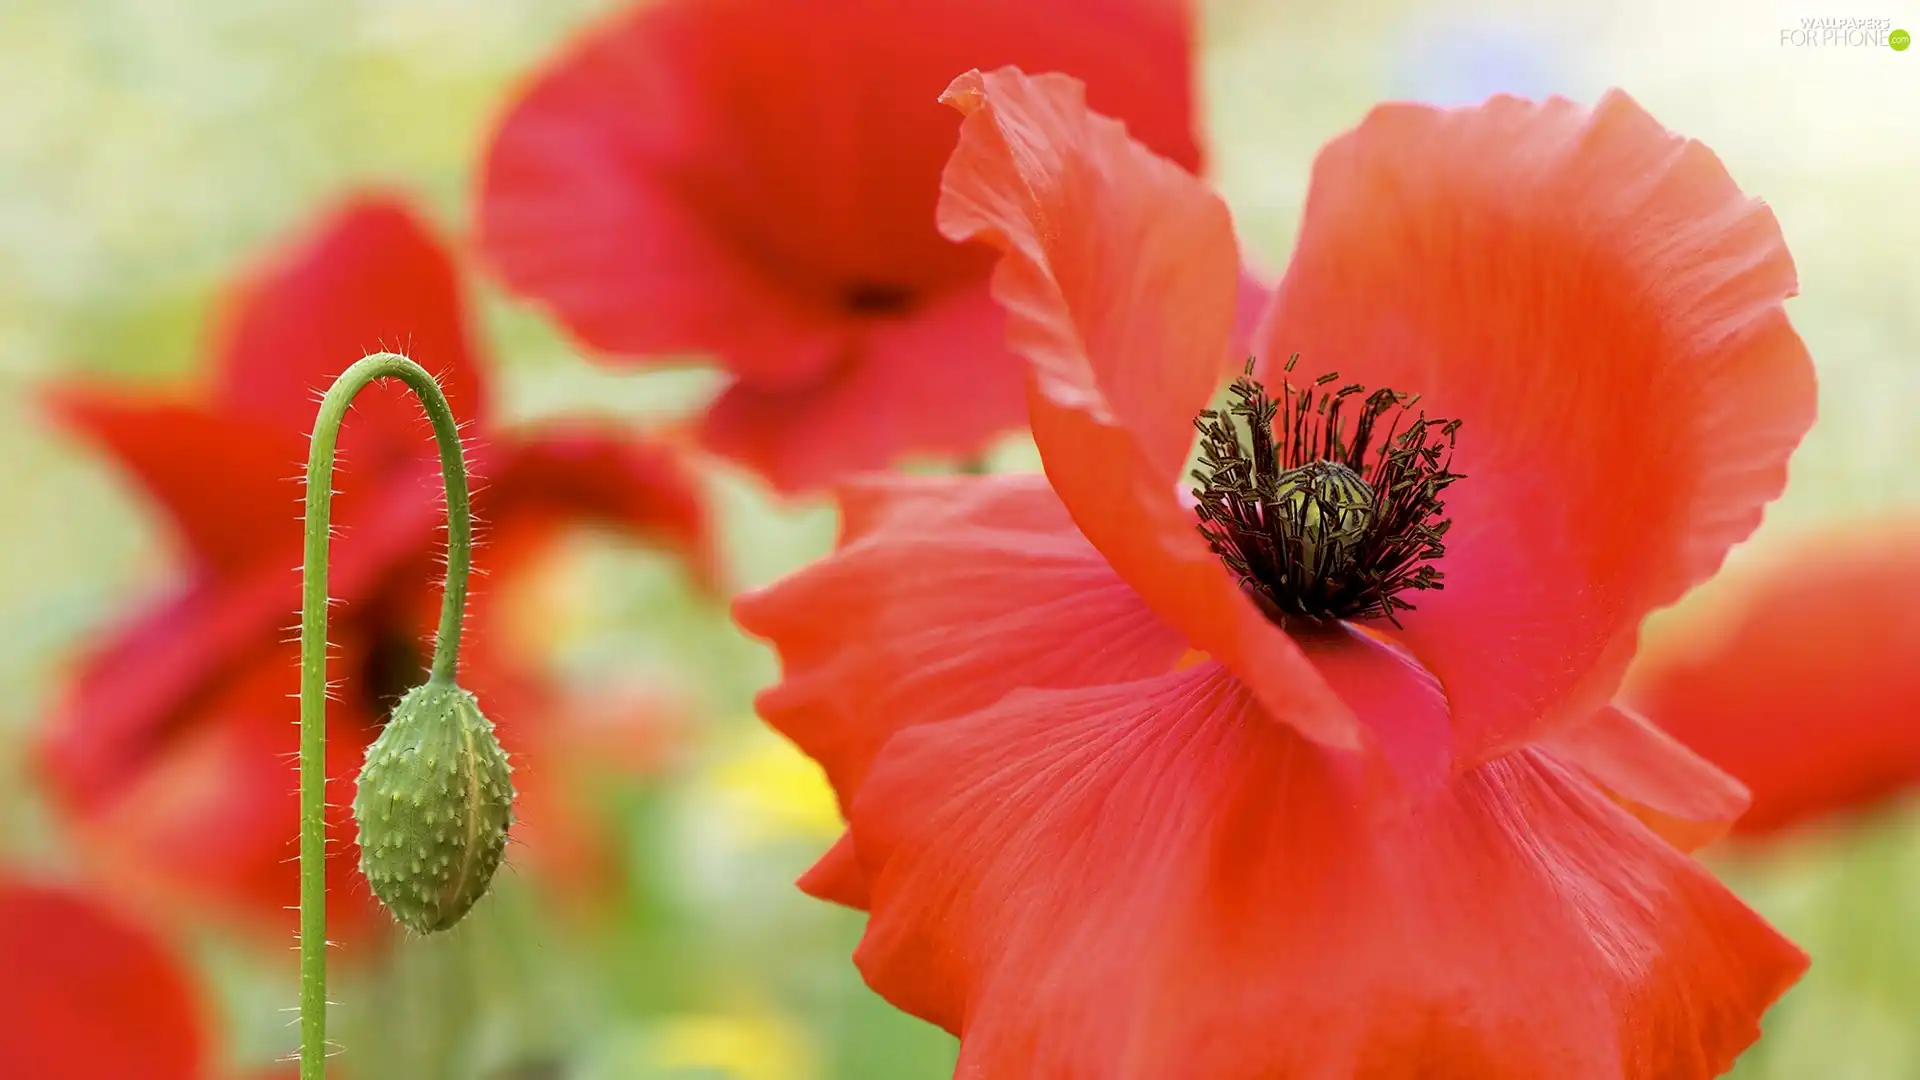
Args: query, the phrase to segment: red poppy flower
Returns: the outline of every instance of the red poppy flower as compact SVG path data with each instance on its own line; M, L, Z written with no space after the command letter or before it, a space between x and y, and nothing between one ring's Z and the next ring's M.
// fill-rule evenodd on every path
M211 1053L193 988L167 949L138 924L81 892L34 883L0 872L0 968L9 974L0 984L0 1076L70 1080L200 1080L209 1068Z
M1018 361L1005 350L1002 315L986 293L992 253L942 238L932 225L940 171L953 146L957 119L934 100L956 71L1012 63L1081 75L1096 106L1127 121L1136 137L1191 171L1202 163L1192 126L1192 17L1186 0L808 0L667 0L641 5L585 35L544 70L505 115L487 158L478 214L483 252L511 288L543 303L591 348L628 356L712 352L732 379L702 423L706 445L755 469L782 492L817 488L847 473L885 466L907 453L969 454L1024 419Z
M171 950L139 921L103 897L69 887L37 883L0 870L0 969L10 973L0 984L0 1011L8 1019L0 1028L0 1076L65 1080L205 1080L216 1075L207 1012L188 972ZM246 1074L256 1080L295 1080L297 1065L284 1063Z
M1210 412L1195 498L1175 488L1233 319L1236 252L1226 207L1200 183L1088 109L1073 79L1005 71L962 76L945 97L967 115L938 206L941 229L1005 251L992 283L1029 370L1028 406L1047 476L873 480L843 490L843 545L828 559L736 605L741 624L778 646L785 679L760 699L761 713L825 766L850 826L802 886L871 911L856 963L894 1004L962 1035L958 1075L988 1077L1692 1078L1718 1074L1756 1036L1759 1013L1802 972L1806 958L1671 843L1708 836L1740 810L1739 788L1626 711L1605 707L1644 615L1710 573L1784 483L1784 462L1813 418L1811 363L1781 310L1795 274L1770 213L1741 194L1708 149L1667 132L1622 94L1593 108L1499 98L1472 110L1385 105L1320 154L1296 253L1265 324L1265 363L1237 391L1258 427Z
M1729 605L1715 609L1656 651L1641 654L1630 674L1624 695L1671 734L1742 781L1752 791L1753 807L1735 826L1735 833L1761 837L1807 821L1872 806L1920 783L1920 642L1920 521L1866 524L1792 543L1742 579L1743 589Z
M157 504L180 541L184 578L178 590L144 607L88 655L45 730L43 764L52 793L102 858L151 885L244 902L276 917L295 897L297 821L291 758L296 742L297 649L287 630L298 607L299 477L318 390L365 351L402 347L440 378L457 415L467 422L484 540L473 622L487 618L486 582L501 580L540 537L569 521L599 521L653 537L686 557L703 580L712 572L704 507L692 478L669 448L581 428L531 434L499 428L491 413L451 258L401 203L370 195L345 206L243 286L216 346L214 384L198 399L171 402L69 386L52 394L59 419L109 450ZM426 647L439 603L442 508L436 451L420 408L399 387L373 386L360 396L343 432L332 560L336 697L328 713L333 836L350 838L350 785L365 747L401 691L423 678ZM519 777L528 811L544 806L541 741L562 737L534 714L555 703L550 689L494 652L469 653L462 680L480 695L506 694L513 707L492 713L508 746L535 759ZM337 923L349 923L373 909L350 854L329 864ZM547 824L529 812L516 834L532 838Z

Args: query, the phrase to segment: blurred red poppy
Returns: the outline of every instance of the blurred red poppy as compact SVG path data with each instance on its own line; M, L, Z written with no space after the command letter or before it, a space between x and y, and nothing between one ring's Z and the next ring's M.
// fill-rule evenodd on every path
M1295 256L1267 317L1263 363L1236 391L1240 415L1206 410L1234 315L1236 246L1225 206L1201 184L1088 108L1074 79L1006 70L961 77L945 97L966 116L938 209L947 236L984 239L1006 253L992 280L1016 350L1029 361L1028 401L1046 476L873 480L843 490L843 545L827 560L736 604L741 624L778 646L785 680L761 696L761 713L825 766L851 824L802 886L872 913L856 959L869 983L900 1007L960 1034L962 1076L1272 1076L1677 1079L1718 1075L1757 1034L1758 1015L1804 971L1805 957L1673 845L1714 835L1744 804L1737 786L1609 700L1645 614L1712 573L1784 484L1786 460L1814 416L1812 365L1782 312L1795 272L1770 212L1740 192L1708 149L1672 134L1617 92L1593 108L1499 98L1471 110L1384 105L1320 153ZM1197 415L1206 432L1193 500L1177 497Z
M707 446L748 465L785 493L821 487L846 474L885 466L907 453L970 454L1024 419L1018 362L1005 349L1002 315L986 294L991 252L945 239L932 226L940 171L953 145L957 120L934 99L955 74L972 67L1014 63L1081 75L1096 106L1125 120L1141 141L1192 171L1202 164L1193 128L1192 14L1187 0L668 0L642 4L586 34L540 72L504 116L487 158L478 211L482 251L511 288L544 304L589 347L630 357L714 353L731 380L703 420Z
M7 973L0 987L0 1076L68 1080L200 1080L209 1072L212 1052L192 985L167 948L133 920L84 893L64 887L39 884L0 871L0 970Z
M1757 836L1879 804L1920 784L1920 543L1920 521L1864 523L1795 541L1741 577L1742 592L1636 660L1623 695L1668 732L1742 781L1752 791L1753 807L1735 826L1736 834Z
M500 428L494 418L451 257L402 202L372 194L350 201L242 285L216 345L213 385L197 399L172 401L80 386L57 387L49 397L60 421L110 452L152 499L180 540L181 587L141 607L88 654L45 727L41 763L52 794L96 855L135 879L198 899L224 898L279 917L294 899L296 648L289 631L298 606L300 476L319 389L366 351L400 348L437 374L468 434L483 543L468 639L487 638L488 591L547 536L571 522L600 522L650 538L683 556L699 579L711 585L713 565L704 500L680 456L670 447L576 425L532 432ZM335 701L329 707L330 826L342 851L328 866L337 925L355 923L373 909L349 849L351 783L366 745L401 692L421 679L439 595L442 504L436 452L422 412L403 388L378 384L360 395L342 433L332 564ZM548 805L541 746L568 737L544 712L564 713L557 687L485 646L465 653L462 681L483 698L501 694L506 709L490 709L510 750L531 756L536 766L520 775L526 812ZM552 821L529 812L515 834L529 840Z

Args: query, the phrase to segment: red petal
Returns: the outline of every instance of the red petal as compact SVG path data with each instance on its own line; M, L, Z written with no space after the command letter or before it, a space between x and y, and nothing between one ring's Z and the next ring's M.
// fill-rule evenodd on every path
M1746 787L1627 708L1610 704L1584 723L1566 726L1548 734L1541 744L1561 761L1575 766L1637 818L1680 849L1690 851L1722 837L1751 802Z
M549 522L592 521L631 532L681 555L698 581L709 587L717 585L718 559L705 494L687 456L675 446L581 424L557 421L521 438L505 440L483 466L487 471L473 498L490 543L497 543L503 533L532 529Z
M298 827L294 758L297 747L297 654L290 645L254 655L243 667L200 685L192 699L135 733L102 729L78 703L71 703L53 718L41 763L49 792L72 822L90 855L109 878L144 893L185 904L214 904L279 930L291 927L297 890L296 846ZM373 909L355 868L350 811L351 785L374 725L350 689L329 705L328 775L330 791L329 833L338 841L329 865L331 933L337 938L353 935ZM334 675L360 667L362 642L335 633L345 652L332 663Z
M152 606L89 658L66 700L45 728L42 761L53 790L102 855L134 877L183 893L235 902L278 920L292 895L295 868L286 862L296 827L288 754L294 749L296 665L291 648L278 648L297 603L296 547L290 546L223 580L200 579L174 598ZM594 517L655 534L685 553L699 574L713 570L704 508L684 461L663 447L571 431L516 441L496 450L495 483L476 496L476 504L493 525L486 567L506 572L521 541L564 518ZM354 709L377 692L363 681L370 641L423 642L438 610L440 509L433 466L418 461L384 485L365 486L347 536L335 545L331 593L350 602L335 612L333 640L345 649L330 665L341 690L332 708L337 782L350 783L374 719ZM334 865L344 896L336 922L350 923L369 909L347 858ZM468 651L469 680L484 685L498 656ZM348 828L344 808L334 828Z
M1863 523L1845 532L1811 536L1791 545L1742 580L1744 589L1732 603L1696 624L1692 632L1643 655L1629 679L1626 696L1673 735L1744 782L1753 792L1753 809L1734 827L1737 833L1763 834L1827 815L1863 808L1920 784L1920 572L1920 521Z
M900 733L878 759L853 808L853 834L872 886L872 918L857 957L870 983L900 1006L962 1034L958 1075L1263 1080L1272 1076L1401 1080L1415 1061L1424 1075L1500 1080L1696 1080L1719 1074L1757 1035L1758 1016L1803 970L1806 959L1708 876L1543 753L1528 750L1478 766L1402 816L1383 820L1358 808L1358 772L1267 717L1217 664L1130 684L1018 694L981 713ZM1363 710L1404 705L1403 695L1373 679L1347 689Z
M597 28L556 59L504 117L489 153L480 212L484 248L515 287L544 299L592 345L618 353L770 344L843 321L845 290L862 285L898 286L930 295L959 280L978 280L979 263L940 239L930 226L939 172L952 143L954 121L932 102L956 72L1011 62L1076 71L1095 86L1095 99L1130 119L1152 144L1195 168L1200 155L1192 137L1189 20L1184 4L1155 0L1093 0L1037 5L1014 0L939 0L907 6L872 0L817 0L801 7L773 0L649 4ZM789 370L790 359L747 348L727 357L730 368L766 385L789 384L820 371L818 355L802 360L813 372Z
M83 801L105 797L139 769L146 755L174 728L178 714L199 702L209 683L255 656L262 641L275 641L297 615L298 570L290 565L272 573L259 573L222 588L200 583L145 609L86 656L61 705L41 730L46 763L72 798Z
M1059 75L1032 77L1006 70L961 76L944 97L968 117L943 183L939 225L953 239L983 239L1007 253L993 277L994 294L1009 310L1009 341L1032 364L1030 411L1034 435L1051 481L1079 528L1158 614L1243 677L1272 712L1331 745L1358 746L1362 736L1350 713L1315 674L1305 655L1260 613L1200 538L1192 512L1176 498L1175 484L1193 438L1192 422L1219 382L1238 297L1238 263L1228 210L1202 182L1128 138L1121 124L1088 111L1078 83Z
M362 195L327 216L306 237L261 268L238 292L218 344L221 403L238 414L288 432L307 433L314 423L318 397L341 371L368 353L384 350L405 353L438 377L457 418L467 423L480 416L486 405L453 259L403 201L383 195ZM430 431L411 392L397 384L372 386L357 396L339 445L350 468L364 462L369 466L433 453Z
M968 117L945 175L937 219L943 232L957 240L984 240L1008 254L994 275L994 295L1012 312L1009 340L1029 360L1043 401L1130 433L1146 471L1172 486L1194 440L1191 420L1217 388L1240 289L1237 250L1226 206L1201 181L1128 137L1124 124L1088 111L1082 84L1059 74L1033 77L1005 69L960 76L942 98Z
M76 800L103 797L144 766L145 757L174 733L190 726L208 698L237 673L266 662L297 617L299 598L298 537L250 553L248 565L221 576L198 575L176 593L142 608L86 656L60 710L44 729L44 748L50 767ZM430 566L443 511L426 480L438 468L421 461L411 480L396 478L383 489L362 490L365 498L354 500L344 537L334 543L329 593L347 602L334 618L368 615L363 608L414 566L412 577L422 594L438 585Z
M78 386L53 389L48 398L49 409L63 424L101 444L164 510L193 560L212 570L229 571L248 565L273 548L298 544L301 488L297 481L307 450L301 429L278 430L258 420L181 403L168 403Z
M873 323L849 349L859 356L808 387L767 389L749 380L735 381L706 416L702 437L709 448L750 465L778 490L789 493L817 488L835 479L915 454L965 454L979 450L986 435L1008 428L1025 408L1019 365L1005 350L1003 317L983 287L957 291L910 319Z
M1082 685L1167 671L1186 648L1178 636L1163 626L1075 530L1055 496L1038 476L998 476L985 478L875 479L852 486L842 496L852 537L838 552L765 591L739 598L734 613L744 630L773 641L783 662L783 681L758 698L760 715L823 765L844 805L852 800L876 751L898 730L980 709L1017 687ZM840 898L850 886L823 880L824 867L808 887Z
M171 953L142 927L95 900L71 890L0 877L0 970L9 973L0 985L0 1076L68 1080L199 1080L211 1066L210 1048L192 986Z
M320 392L350 363L381 347L406 351L439 377L460 419L474 421L482 397L465 336L458 286L450 258L400 202L365 196L326 219L313 237L276 259L240 290L221 346L218 394L209 406L158 402L77 387L55 389L49 405L62 421L105 444L169 512L194 555L222 574L285 559L276 548L298 549L302 471ZM418 466L436 457L430 431L409 391L398 386L375 386L359 395L343 429L334 520L348 537L361 516L391 514L377 493L402 483L401 501L430 502L435 496L421 481L437 479L437 469L422 473ZM350 540L340 557L352 558Z
M805 893L819 899L861 910L869 908L871 903L868 880L859 864L851 834L844 832L835 842L796 882Z
M940 170L952 146L956 120L934 100L957 71L1009 63L1075 72L1091 84L1095 101L1129 120L1147 142L1193 169L1201 157L1191 130L1191 17L1180 0L934 0L906 5L880 0L714 0L643 5L589 33L554 61L505 115L487 156L479 215L483 250L513 289L545 302L571 330L597 349L630 355L712 350L752 395L802 391L801 409L815 420L832 391L813 384L864 381L855 369L872 361L898 369L907 358L864 354L862 341L873 327L934 317L946 299L978 289L986 260L943 239L931 226ZM964 434L969 447L1019 418L1011 407ZM960 423L936 414L883 418L900 429ZM735 400L736 420L764 427L761 411ZM734 447L752 435L735 422L719 445ZM972 385L966 371L955 371L955 387Z
M1320 154L1293 263L1277 296L1265 360L1301 353L1301 378L1335 370L1351 381L1421 394L1426 414L1463 420L1454 467L1468 478L1449 490L1445 591L1420 595L1400 637L1448 688L1467 761L1494 754L1552 722L1584 718L1606 702L1631 654L1640 619L1714 571L1729 546L1749 534L1784 483L1786 459L1814 418L1813 368L1781 305L1796 290L1793 266L1771 212L1742 194L1708 148L1670 133L1617 91L1591 111L1557 98L1541 106L1503 97L1469 110L1386 105Z
M1269 280L1243 263L1240 275L1234 323L1230 337L1228 355L1228 376L1243 370L1246 358L1252 354L1272 301L1274 286Z

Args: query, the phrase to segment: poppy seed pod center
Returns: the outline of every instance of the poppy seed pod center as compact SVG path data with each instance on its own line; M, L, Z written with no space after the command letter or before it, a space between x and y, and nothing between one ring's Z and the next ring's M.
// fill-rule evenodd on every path
M1282 625L1360 618L1387 618L1414 605L1402 592L1442 588L1443 573L1431 563L1445 553L1444 489L1463 477L1449 470L1458 421L1431 419L1412 410L1419 399L1384 387L1370 392L1357 383L1338 387L1338 374L1328 373L1301 390L1284 380L1277 401L1253 376L1251 360L1246 375L1232 383L1228 408L1200 412L1201 459L1193 474L1200 533L1270 618ZM1360 408L1349 426L1345 410L1357 399ZM1297 355L1282 370L1292 372Z
M1337 461L1315 461L1282 474L1276 486L1275 525L1299 550L1299 570L1304 579L1332 577L1349 568L1375 521L1375 498L1372 489L1351 469Z

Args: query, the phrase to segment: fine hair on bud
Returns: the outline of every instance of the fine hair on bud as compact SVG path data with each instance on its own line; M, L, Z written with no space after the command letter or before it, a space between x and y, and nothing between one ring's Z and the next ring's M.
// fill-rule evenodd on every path
M449 682L429 682L411 689L394 708L390 721L367 751L352 809L358 825L362 873L385 908L407 929L423 935L447 929L457 923L487 891L505 852L515 795L507 755L472 694Z

